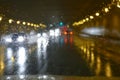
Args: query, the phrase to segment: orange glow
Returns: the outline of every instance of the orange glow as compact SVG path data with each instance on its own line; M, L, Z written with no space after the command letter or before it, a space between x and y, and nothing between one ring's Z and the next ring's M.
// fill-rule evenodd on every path
M64 32L65 36L67 33L68 32Z
M73 42L73 37L70 37L70 44L74 43Z
M70 32L71 36L73 33L74 32Z
M67 45L68 41L67 36L66 38L65 36L64 41Z

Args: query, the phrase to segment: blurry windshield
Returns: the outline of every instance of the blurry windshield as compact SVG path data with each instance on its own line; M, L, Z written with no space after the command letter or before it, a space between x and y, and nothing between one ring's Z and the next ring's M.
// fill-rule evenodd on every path
M91 79L95 80L117 79L119 80L120 74L120 22L119 24L120 18L120 0L0 0L0 76L1 80L28 80L32 79L37 80L78 80L84 79L91 80Z

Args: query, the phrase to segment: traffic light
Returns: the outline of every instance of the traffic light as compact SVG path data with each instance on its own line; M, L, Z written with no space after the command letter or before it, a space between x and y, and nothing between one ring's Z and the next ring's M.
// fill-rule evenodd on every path
M63 22L60 22L59 25L62 26L64 25Z

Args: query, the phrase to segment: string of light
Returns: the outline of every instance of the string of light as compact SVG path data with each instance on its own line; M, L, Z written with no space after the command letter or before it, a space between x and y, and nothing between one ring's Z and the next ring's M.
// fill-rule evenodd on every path
M46 28L46 25L42 23L38 24L37 24L30 22L23 21L11 19L8 18L7 21L9 24L16 23L14 24L20 25L21 25L21 24L25 26L29 26L37 28L41 27L42 28ZM2 22L5 17L1 16L0 17L0 22Z
M120 8L120 0L112 0L110 4L109 4L105 7L102 8L104 9L97 11L95 11L97 12L93 14L88 16L81 20L77 22L75 22L74 21L73 26L78 26L83 24L94 19L95 19L95 17L103 16L102 15L102 13L106 14L110 12L112 6L114 5L119 8Z

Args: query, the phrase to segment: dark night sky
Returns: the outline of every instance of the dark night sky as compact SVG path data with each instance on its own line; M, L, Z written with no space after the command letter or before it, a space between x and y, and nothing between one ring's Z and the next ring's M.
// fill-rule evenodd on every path
M4 5L9 4L11 8L11 12L12 14L11 16L17 19L21 19L29 21L40 22L51 22L63 20L64 21L71 21L71 22L73 21L81 18L81 16L86 16L84 15L89 14L101 7L101 4L105 3L111 0L0 0L0 5Z

